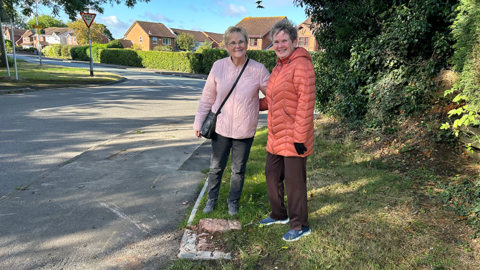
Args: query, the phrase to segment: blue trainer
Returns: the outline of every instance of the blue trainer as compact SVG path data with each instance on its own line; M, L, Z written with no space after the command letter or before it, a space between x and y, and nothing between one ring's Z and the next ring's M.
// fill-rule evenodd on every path
M269 215L268 217L264 219L259 221L260 224L263 225L281 224L285 224L289 222L289 218L282 220L278 220L272 219Z
M295 230L291 229L283 236L283 240L288 241L296 241L300 239L303 236L309 235L311 232L310 228L308 227L302 227L302 229L300 230Z

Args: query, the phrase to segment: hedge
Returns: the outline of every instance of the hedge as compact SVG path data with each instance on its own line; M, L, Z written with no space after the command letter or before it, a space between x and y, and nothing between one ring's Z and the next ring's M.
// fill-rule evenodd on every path
M98 63L100 63L100 60L98 52L101 49L106 49L109 44L92 44L91 53L92 51L92 58L93 62ZM90 50L88 46L87 45L86 54L89 61L90 54Z
M271 72L276 65L277 57L274 51L256 50L247 50L248 57L260 63L264 64L268 71ZM223 58L228 57L228 51L221 49L210 49L202 51L203 59L203 66L204 72L208 74L212 67L214 62L218 60Z
M202 62L202 54L182 52L172 52L150 51L137 51L125 49L99 49L99 59L101 63L104 63L147 68L182 72L193 73L203 73Z
M228 56L227 50L211 49L205 50L201 53L179 52L145 51L138 51L127 49L102 49L103 45L92 47L93 60L96 62L136 67L140 67L172 71L192 73L202 73L209 74L214 62ZM257 51L251 50L247 52L248 57L265 65L268 71L272 71L276 64L277 58L274 51ZM88 61L88 49L86 55ZM72 52L72 58L75 56Z

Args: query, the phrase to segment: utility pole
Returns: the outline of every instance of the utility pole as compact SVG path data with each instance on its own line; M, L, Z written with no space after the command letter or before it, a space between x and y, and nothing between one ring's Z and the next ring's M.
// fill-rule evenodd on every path
M37 49L39 57L39 65L42 65L41 52L41 46L38 33L39 29L35 29L37 41ZM36 25L38 25L38 0L34 3L36 3L36 15L35 13L36 21Z
M13 25L14 20L14 16L12 14L10 21L11 19L11 37L13 53L14 62L15 74L15 78L18 82L18 74L16 60L16 52L14 36L14 23Z

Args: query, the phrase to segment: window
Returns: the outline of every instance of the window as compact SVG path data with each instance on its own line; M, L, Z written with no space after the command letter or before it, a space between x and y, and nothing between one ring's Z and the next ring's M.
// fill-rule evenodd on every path
M29 40L30 42L29 37L24 37L23 41L25 42L29 42Z
M157 37L153 37L153 44L157 44Z
M167 38L163 38L162 41L162 43L167 45L171 45L171 39Z
M142 43L142 36L140 36L139 39L139 43Z
M250 45L253 46L257 46L258 42L258 39L256 38L251 38L250 41Z
M300 37L299 40L299 44L297 45L302 46L308 46L308 37Z

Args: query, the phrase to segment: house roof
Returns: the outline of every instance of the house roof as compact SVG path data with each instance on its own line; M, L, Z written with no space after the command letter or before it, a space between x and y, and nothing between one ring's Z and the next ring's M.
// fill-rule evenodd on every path
M216 33L208 32L204 31L203 33L208 37L212 39L212 40L218 44L219 44L223 41L224 37L224 36L225 35Z
M21 37L21 38L28 37L32 36L33 34L33 32L29 30L27 30Z
M133 46L133 42L130 40L125 39L123 38L124 39L119 39L120 43L122 44L124 48L131 48Z
M135 21L130 27L127 31L124 36L126 37L136 24L137 24L150 36L165 37L176 38L176 37L164 24L160 23L151 22L139 21Z
M318 28L318 25L317 25L311 21L311 16L309 16L306 20L297 26L298 29L300 29L304 27L309 28L307 29L313 32L312 30L315 30L313 29Z
M246 17L236 24L236 26L241 26L245 28L247 32L250 37L253 36L263 37L264 36L270 31L272 27L276 22L288 18L285 16L279 16L275 17Z
M181 34L181 33L185 33L190 34L194 36L195 41L199 42L203 42L206 40L208 40L208 38L203 32L197 31L180 29L174 28L170 28L177 36Z
M13 31L14 29L14 36L21 36L28 30L14 28ZM8 31L9 35L11 33L11 29L8 27L3 27L6 32Z
M45 28L45 35L52 35L54 34L59 35L64 33L70 30L66 27L65 28L55 27L47 27L49 28Z

